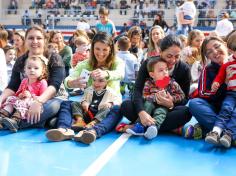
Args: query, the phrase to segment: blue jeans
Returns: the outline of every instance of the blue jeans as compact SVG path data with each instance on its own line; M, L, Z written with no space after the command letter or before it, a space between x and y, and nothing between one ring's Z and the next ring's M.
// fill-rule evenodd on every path
M216 122L217 118L217 111L215 108L215 107L205 100L200 98L195 98L189 101L189 109L192 114L203 128L204 131L205 129L205 132L209 132L212 129ZM236 109L234 109L234 110L231 117L226 125L226 126L225 130L231 133L233 140L236 140Z
M235 92L227 92L227 95L223 101L220 112L219 113L217 116L217 119L215 123L215 126L217 126L223 129L225 129L231 118L233 112L235 108L236 103L235 94L234 96Z
M33 124L33 125L29 123L28 123L25 121L21 121L19 125L19 129L20 128L35 127L43 128L44 127L47 120L55 116L58 112L60 108L60 105L63 100L62 100L58 98L54 98L47 101L47 102L43 104L43 112L41 113L40 120L37 124Z
M118 106L114 106L103 120L97 124L91 129L94 129L96 131L97 135L97 137L100 137L105 134L113 130L117 124L118 124L122 117L122 116L120 113L120 107ZM60 111L59 109L58 117L57 128L61 127L62 128L71 128L72 122L72 109L71 105L72 101L63 101L61 104Z
M63 101L61 104L58 114L57 128L71 128L73 118L72 117L72 109L71 105L73 101Z
M105 134L111 131L112 131L122 118L122 116L120 112L120 107L118 106L114 106L107 115L100 123L96 124L93 128L96 132L97 133L97 137L100 137Z

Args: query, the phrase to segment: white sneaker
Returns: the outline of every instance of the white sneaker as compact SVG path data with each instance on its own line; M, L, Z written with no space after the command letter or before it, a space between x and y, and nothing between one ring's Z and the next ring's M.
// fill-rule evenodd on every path
M158 130L156 126L152 125L153 126L149 126L144 134L144 138L145 137L150 140L151 139L155 138L157 136L158 132Z

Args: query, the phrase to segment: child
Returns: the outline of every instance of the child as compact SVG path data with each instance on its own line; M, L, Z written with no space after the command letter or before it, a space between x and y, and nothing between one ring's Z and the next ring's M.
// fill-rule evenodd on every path
M128 128L125 132L135 135L143 135L148 139L152 139L157 136L158 131L166 117L168 110L165 106L158 105L156 95L157 92L161 92L164 97L172 97L173 99L173 107L175 102L176 103L177 103L183 100L185 96L182 90L178 84L173 80L169 80L168 68L167 65L166 61L159 57L152 57L151 59L150 57L148 62L147 67L149 74L152 79L150 79L146 80L143 92L144 102L144 110L150 114L155 120L155 125L148 126L145 132L145 128L141 123L137 122L134 126L133 128ZM161 85L160 81L161 82L162 82L166 85ZM158 83L158 85L155 84Z
M53 53L59 54L59 47L57 43L54 43L52 42L48 44L48 47L47 54L46 54L49 59L50 57Z
M194 3L193 0L186 0L182 6L180 7L180 11L183 12L183 18L186 20L194 20L194 18L196 14L196 8ZM182 24L182 30L185 31L186 31L187 26L189 31L189 33L192 29L192 25L194 24Z
M235 73L236 59L236 45L235 41L236 39L236 35L231 35L229 39L227 41L227 46L231 52L232 52L233 56L232 60L222 65L217 75L212 84L211 88L212 92L217 92L221 84L226 83L227 85L227 93L225 98L221 106L221 109L218 115L217 115L215 123L213 128L212 131L207 134L205 140L206 142L211 143L216 145L220 144L227 148L231 147L231 143L232 139L235 140L236 131L234 131L227 129L228 123L231 118L236 118L232 116L232 113L235 109L236 102L235 97L236 99L235 87L236 87L235 83L236 71Z
M27 115L27 112L30 105L33 101L38 101L37 96L39 96L46 90L47 86L47 80L46 82L47 74L47 60L44 56L40 55L33 55L28 58L26 62L25 69L25 73L27 77L23 79L20 86L18 90L15 94L15 96L11 96L7 98L7 99L0 111L1 124L8 129L13 132L17 132L18 128L19 128L18 123L19 125L20 121L26 119Z
M100 22L97 23L95 27L96 27L97 32L101 32L99 31L105 32L109 35L113 37L111 38L115 38L116 36L116 29L114 24L109 18L108 20L109 10L103 6L99 9L99 12Z
M129 49L131 45L131 43L128 37L124 36L123 36L118 39L118 46L120 50L117 52L117 56L122 59L125 63L125 76L123 80L122 82L121 80L121 93L124 94L125 92L125 87L128 86L128 88L133 87L130 85L132 85L136 78L137 73L139 69L139 63L138 63L136 58L134 55L130 53Z
M3 48L5 55L7 67L8 81L9 82L12 72L13 67L15 62L16 56L16 51L13 46L10 46L8 45Z
M73 102L72 105L72 114L75 120L74 124L72 125L72 129L75 131L79 131L84 128L90 128L94 126L96 124L104 119L112 106L115 105L120 105L121 101L113 90L107 87L108 80L107 82L107 80L103 78L98 78L100 79L93 79L93 81L92 86L85 89L85 92L82 98L81 102Z
M71 65L73 69L79 62L80 62L88 58L89 56L89 45L90 41L88 37L86 36L80 35L80 36L76 38L74 42L76 46L76 52L73 56L71 61Z

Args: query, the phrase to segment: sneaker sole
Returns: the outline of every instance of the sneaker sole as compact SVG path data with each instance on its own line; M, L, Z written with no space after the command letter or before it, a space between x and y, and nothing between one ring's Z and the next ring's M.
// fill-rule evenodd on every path
M46 137L51 141L56 142L72 139L73 137L73 135L64 135L60 130L59 132L56 128L55 130L51 130L46 132Z
M152 139L156 137L158 133L158 131L156 127L155 126L152 126L148 127L144 135L144 137L146 137L148 139Z
M145 134L143 133L137 133L130 129L126 129L126 133L131 134L137 136L143 136Z
M95 135L89 132L84 132L80 135L78 135L78 134L74 136L74 140L78 142L83 142L81 143L89 144L95 141L96 139L96 137L94 136Z
M229 148L231 145L227 140L221 139L220 140L220 144L226 148Z
M12 132L17 132L19 127L18 126L18 125L11 122L10 119L4 118L3 118L1 123L6 127Z
M219 145L219 142L215 141L214 138L208 137L206 137L205 140L205 142L216 145Z

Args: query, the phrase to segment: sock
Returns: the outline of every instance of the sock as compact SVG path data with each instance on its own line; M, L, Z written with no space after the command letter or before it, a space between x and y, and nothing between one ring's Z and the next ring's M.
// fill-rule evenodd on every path
M223 130L221 130L223 129L217 126L214 126L212 131L215 132L217 132L219 136L220 136Z
M171 131L174 133L181 136L183 133L183 126L179 127Z

